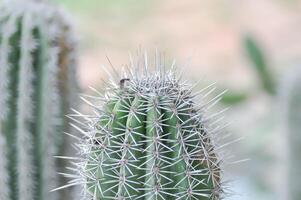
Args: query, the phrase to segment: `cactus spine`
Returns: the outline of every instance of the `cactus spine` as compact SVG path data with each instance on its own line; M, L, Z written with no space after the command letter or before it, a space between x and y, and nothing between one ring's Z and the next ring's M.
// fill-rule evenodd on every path
M60 198L58 193L50 193L50 190L58 186L59 182L56 172L61 164L53 156L62 153L64 140L63 131L69 130L63 117L69 107L69 101L74 92L75 78L74 68L75 60L75 42L69 22L62 12L54 7L43 2L9 0L1 2L0 9L0 108L0 150L1 154L0 169L0 199L7 200L21 200L48 199L55 200Z
M82 99L95 108L95 115L89 116L83 115L77 112L71 116L78 125L78 130L83 134L83 138L78 138L80 142L77 146L81 155L70 173L64 175L75 178L68 184L82 184L84 197L88 199L100 200L105 199L152 199L156 200L173 199L183 199L214 200L221 199L224 195L224 189L221 177L221 160L219 156L221 146L215 146L218 142L215 136L222 131L222 127L217 125L220 119L218 114L209 116L204 115L207 110L219 101L221 94L206 103L195 104L197 97L206 97L216 88L211 85L196 93L192 92L192 87L178 79L174 70L167 70L157 55L154 63L148 63L147 57L138 56L137 60L132 61L132 65L123 76L111 75L112 80L103 94L99 94L95 97L90 96ZM148 66L156 66L154 71L148 70ZM97 99L93 104L88 98ZM77 117L87 120L86 124ZM114 81L114 76L119 81ZM77 176L73 174L77 171Z
M301 185L301 179L296 178L296 174L301 174L301 161L300 157L301 149L301 139L300 135L301 125L300 126L301 118L301 67L297 67L293 70L283 79L282 86L280 89L280 95L282 102L282 108L284 108L282 115L282 121L284 122L286 131L287 133L286 137L288 149L288 170L287 178L288 176L287 186L288 200L295 200L300 199L301 193L300 189Z

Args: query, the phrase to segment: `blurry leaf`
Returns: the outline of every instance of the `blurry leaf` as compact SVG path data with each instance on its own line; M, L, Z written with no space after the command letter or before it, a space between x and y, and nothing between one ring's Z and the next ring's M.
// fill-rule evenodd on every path
M224 94L221 100L221 103L229 105L232 105L240 103L246 100L248 96L247 93L239 92L228 92Z
M263 88L270 94L273 95L275 94L275 83L267 65L266 59L262 50L259 46L255 39L248 35L244 39L244 47L248 57L255 69L262 83Z

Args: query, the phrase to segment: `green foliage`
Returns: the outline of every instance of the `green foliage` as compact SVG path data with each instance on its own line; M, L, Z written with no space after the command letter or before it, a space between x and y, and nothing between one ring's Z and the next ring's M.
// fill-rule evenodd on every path
M275 82L272 73L268 70L270 70L268 66L267 61L262 50L254 38L248 35L244 39L244 46L246 53L256 72L260 80L265 91L272 95L274 95L276 91L275 88Z

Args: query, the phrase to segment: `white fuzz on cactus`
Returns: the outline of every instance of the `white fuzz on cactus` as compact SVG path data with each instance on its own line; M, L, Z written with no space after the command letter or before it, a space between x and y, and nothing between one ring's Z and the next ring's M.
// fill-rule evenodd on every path
M32 140L32 136L30 132L30 124L33 119L33 104L31 99L33 94L33 89L31 86L34 78L33 75L31 52L34 48L34 42L31 33L33 26L31 17L27 14L25 14L22 20L23 29L21 35L21 46L28 46L28 48L21 48L21 55L19 64L20 68L18 76L19 82L18 87L19 95L17 103L17 113L16 113L18 117L17 122L16 140L17 150L17 164L19 192L24 199L33 199L33 193L34 181L32 180L34 167L33 164L33 160L32 149L33 145Z
M156 56L154 63L150 63L146 56L138 56L135 60L131 59L131 63L120 76L115 68L113 73L107 75L112 78L106 85L106 90L102 94L94 89L96 96L84 96L83 100L94 108L94 113L90 115L84 115L76 111L69 117L74 120L73 126L82 134L81 138L76 137L80 143L75 145L79 152L79 158L62 157L72 161L73 166L68 173L62 174L71 179L68 185L63 186L59 189L74 185L82 185L82 198L98 200L109 199L137 199L162 200L166 199L209 200L223 199L226 193L222 176L223 155L222 150L226 145L220 145L221 139L227 137L224 133L224 126L220 124L223 111L208 116L206 112L220 100L222 94L218 95L209 101L204 100L215 91L215 86L211 85L197 92L193 92L195 87L179 79L173 65L169 71L161 60L160 56Z

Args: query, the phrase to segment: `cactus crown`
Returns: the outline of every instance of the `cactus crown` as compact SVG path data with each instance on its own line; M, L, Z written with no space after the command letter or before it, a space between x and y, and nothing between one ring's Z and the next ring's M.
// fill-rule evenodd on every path
M82 115L78 112L69 116L80 125L75 125L82 134L84 138L78 138L80 142L75 146L79 149L80 155L78 161L73 163L78 176L70 181L70 185L79 184L83 186L83 196L89 199L160 199L191 199L212 200L221 199L224 194L221 178L221 163L215 138L221 127L215 125L220 119L217 115L205 116L206 110L214 105L219 99L221 94L206 103L195 104L196 100L199 96L204 98L214 91L215 87L211 85L196 93L193 92L193 88L190 84L184 83L178 78L174 68L167 70L157 55L154 64L148 63L147 57L142 58L138 56L137 60L131 62L131 66L126 69L121 78L115 74L108 74L111 78L103 95L98 92L96 97L88 96L82 98L96 109L93 116ZM77 117L86 119L87 123L80 122ZM148 70L149 66L156 66L154 71ZM73 173L64 175L74 177ZM115 77L119 81L113 81Z

